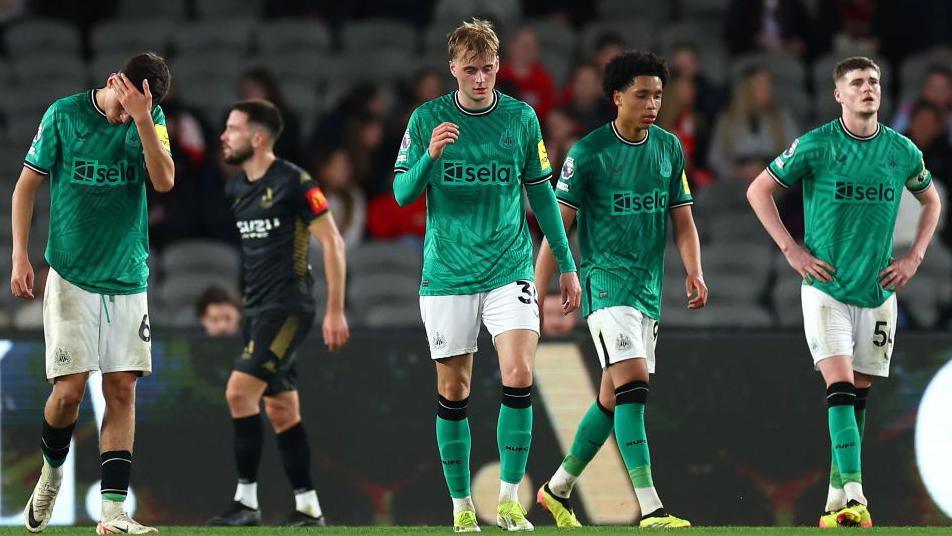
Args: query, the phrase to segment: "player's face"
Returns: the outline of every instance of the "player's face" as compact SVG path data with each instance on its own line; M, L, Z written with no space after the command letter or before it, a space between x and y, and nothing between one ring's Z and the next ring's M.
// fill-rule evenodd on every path
M253 135L246 113L236 110L232 110L227 119L225 129L220 137L224 159L227 164L234 165L240 165L252 157L255 152L251 142Z
M239 311L232 305L228 303L209 304L200 320L201 324L206 334L215 337L236 335L239 327L240 315Z
M879 75L875 69L858 69L848 72L837 81L834 96L837 102L841 104L845 110L854 114L869 115L878 112L881 101L881 89Z
M626 122L634 122L640 130L650 127L656 120L661 107L663 90L662 80L656 76L636 76L632 84L623 91L615 91L613 95L614 102L617 107L619 119Z
M461 55L450 62L450 69L452 74L458 82L460 91L468 101L489 106L491 99L497 73L499 69L499 60L497 55L491 58L479 58L468 52Z

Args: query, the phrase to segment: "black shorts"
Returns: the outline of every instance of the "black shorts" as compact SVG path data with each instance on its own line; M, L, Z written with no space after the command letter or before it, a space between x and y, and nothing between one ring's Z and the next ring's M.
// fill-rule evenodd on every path
M268 396L297 389L296 382L296 350L306 337L310 330L314 320L314 313L271 311L245 317L243 325L244 352L235 362L234 369L251 375L267 383L264 395Z

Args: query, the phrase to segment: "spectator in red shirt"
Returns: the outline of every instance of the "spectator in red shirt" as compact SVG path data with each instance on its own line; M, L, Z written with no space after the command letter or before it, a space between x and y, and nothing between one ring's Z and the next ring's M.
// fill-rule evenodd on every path
M498 83L515 88L517 94L512 96L524 101L534 108L538 116L543 117L553 108L555 99L555 85L551 76L539 60L538 47L539 49L538 36L531 27L521 27L515 31L510 41L506 57L497 76Z

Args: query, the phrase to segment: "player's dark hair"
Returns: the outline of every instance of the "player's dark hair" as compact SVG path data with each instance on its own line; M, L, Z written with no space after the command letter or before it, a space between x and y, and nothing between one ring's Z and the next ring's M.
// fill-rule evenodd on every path
M275 105L265 100L257 99L241 101L232 106L231 110L238 111L245 113L248 118L248 122L257 124L269 132L272 141L276 141L283 130L284 125L281 113Z
M603 78L603 89L607 98L611 101L615 91L623 91L634 83L636 76L656 76L660 78L663 86L667 84L669 74L665 61L652 52L630 51L621 54L612 59L606 66Z
M168 63L163 57L153 52L147 52L133 56L126 61L120 72L125 75L140 92L144 80L148 80L149 89L152 95L154 105L158 104L164 100L171 85L172 78Z
M874 69L877 73L881 75L881 69L872 59L862 56L855 56L846 58L837 63L834 69L833 76L834 83L851 71L855 70Z
M211 305L224 304L231 305L240 311L242 306L237 299L227 290L221 287L216 286L212 286L203 291L199 297L195 307L195 313L198 318L202 318Z

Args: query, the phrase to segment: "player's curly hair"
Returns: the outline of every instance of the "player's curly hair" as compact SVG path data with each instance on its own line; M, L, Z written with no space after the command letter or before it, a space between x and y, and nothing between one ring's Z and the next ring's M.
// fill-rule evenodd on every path
M469 52L474 58L494 58L499 54L500 42L491 22L483 19L474 18L470 21L466 21L448 35L448 53L451 60L456 58L460 55Z
M632 51L627 51L615 57L607 64L603 78L603 90L610 102L615 91L623 91L634 83L636 76L656 76L660 78L663 86L667 84L669 73L665 61L652 52Z
M153 105L161 103L166 96L171 85L172 78L168 63L163 57L153 52L147 52L133 56L126 61L121 70L135 87L141 91L143 80L148 80L149 87L153 100Z

